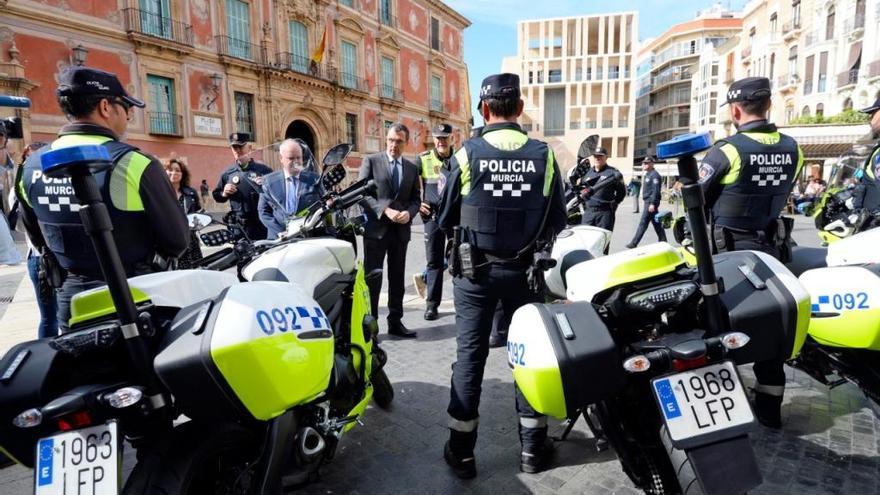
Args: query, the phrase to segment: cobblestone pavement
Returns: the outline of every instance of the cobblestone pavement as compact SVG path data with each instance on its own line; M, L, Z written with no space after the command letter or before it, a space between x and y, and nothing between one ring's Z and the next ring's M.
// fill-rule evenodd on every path
M321 479L303 489L305 493L319 494L340 493L382 494L389 493L449 494L462 492L499 494L548 493L630 494L639 492L623 473L613 451L595 452L594 443L584 423L580 421L568 441L558 445L555 468L535 476L518 473L518 447L512 380L503 348L491 350L483 384L479 438L476 451L478 478L461 482L449 472L442 458L442 448L447 436L445 412L449 395L450 366L455 354L454 307L448 298L441 306L441 319L431 323L422 319L423 301L412 297L405 302L405 323L420 334L416 340L387 339L382 343L390 358L386 369L397 394L390 412L371 408L360 425L343 438L334 461L322 469ZM830 390L797 371L787 368L789 380L783 408L784 429L779 432L763 428L751 437L766 482L754 494L864 494L880 492L880 437L877 433L880 428L858 390L849 384ZM30 490L31 471L16 466L0 471L0 494L25 493ZM628 241L637 221L626 203L618 215L618 234L614 236L612 251L620 250ZM801 245L817 245L817 240L808 219L799 217L795 236ZM423 258L420 236L414 236L410 249L409 273L417 270ZM741 370L747 387L755 383L750 368ZM655 240L650 230L643 242ZM446 296L451 295L451 284L446 283ZM559 433L560 428L554 423L551 429Z

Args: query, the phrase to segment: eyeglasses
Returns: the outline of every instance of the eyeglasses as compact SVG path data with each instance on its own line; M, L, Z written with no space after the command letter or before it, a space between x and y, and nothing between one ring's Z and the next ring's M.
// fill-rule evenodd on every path
M112 103L117 104L123 107L127 114L129 110L134 106L120 98L116 98L116 99L111 100Z

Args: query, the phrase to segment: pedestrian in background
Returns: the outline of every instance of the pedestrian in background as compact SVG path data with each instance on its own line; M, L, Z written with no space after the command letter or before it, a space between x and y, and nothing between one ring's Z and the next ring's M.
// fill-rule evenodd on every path
M661 223L657 221L656 215L659 211L659 207L661 200L662 177L654 168L654 160L650 155L643 160L642 166L645 172L642 189L642 199L644 202L644 210L632 241L625 246L630 249L638 245L646 231L649 223L653 226L658 238L658 242L667 242L666 233Z
M590 185L581 193L586 203L582 224L594 226L613 231L615 223L616 209L626 196L626 189L622 175L618 169L607 164L607 149L598 146L593 153L593 166L582 180Z
M175 158L168 161L163 167L176 194L182 210L185 215L201 212L202 208L196 191L190 187L191 176L188 168L184 162ZM190 229L189 247L178 258L178 269L185 269L192 268L197 261L201 260L203 256L200 247L200 243L195 230Z
M210 188L206 180L207 179L202 179L199 188L201 198L201 202L203 210L208 210L209 206Z
M642 184L638 176L634 173L630 183L630 192L633 197L633 213L640 213L639 204L639 197L642 186Z

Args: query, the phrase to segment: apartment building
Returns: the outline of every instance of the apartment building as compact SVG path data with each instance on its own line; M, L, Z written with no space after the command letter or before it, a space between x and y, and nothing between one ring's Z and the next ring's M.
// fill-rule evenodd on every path
M397 120L407 124L411 131L408 153L416 154L432 144L430 127L441 121L450 122L459 138L469 134L471 112L466 67L463 60L463 31L470 22L439 0L225 0L114 0L110 1L0 0L0 93L27 96L34 103L28 111L17 111L26 120L26 141L51 140L65 120L54 101L58 75L66 65L87 65L116 73L130 93L146 101L147 109L136 112L127 137L130 142L160 157L179 156L190 164L195 184L204 177L213 184L221 170L231 162L226 139L231 132L250 132L259 148L292 136L302 138L319 154L340 141L356 145L348 165L356 169L363 154L384 150L384 128ZM271 163L276 153L268 152L261 157ZM12 109L0 109L0 115L9 115Z
M679 134L686 133L692 126L692 105L705 110L704 114L717 113L718 99L723 97L724 93L719 91L722 75L718 63L701 64L700 60L705 50L714 49L740 33L742 22L741 18L718 7L697 14L694 20L674 25L657 38L641 48L638 59L642 62L643 72L636 103L638 109L635 158L634 165L640 170L640 162L646 155L655 155L656 145ZM692 101L692 87L694 75L699 71L700 77L699 91L696 95L697 101ZM705 117L704 122L707 127L711 119Z
M517 56L504 58L501 70L520 74L525 109L520 123L531 137L547 141L553 147L562 169L574 166L580 144L590 134L599 134L602 147L608 148L610 163L629 175L633 156L635 104L632 100L636 49L638 42L638 12L619 13L526 21L518 23Z

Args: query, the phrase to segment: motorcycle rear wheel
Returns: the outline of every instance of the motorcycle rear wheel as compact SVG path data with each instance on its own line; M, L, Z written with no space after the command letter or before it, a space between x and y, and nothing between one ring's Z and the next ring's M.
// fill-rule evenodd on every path
M256 495L258 491L257 483L252 477L251 466L259 456L258 447L254 441L252 432L232 424L219 425L204 425L191 422L175 428L166 442L161 443L167 447L156 449L139 458L139 462L131 474L122 492L123 495Z
M692 465L685 451L674 447L665 425L660 428L660 436L676 476L682 495L703 495L704 493Z
M394 391L391 383L384 370L381 368L374 372L371 379L373 386L373 398L375 402L381 409L385 410L389 409L394 397Z

